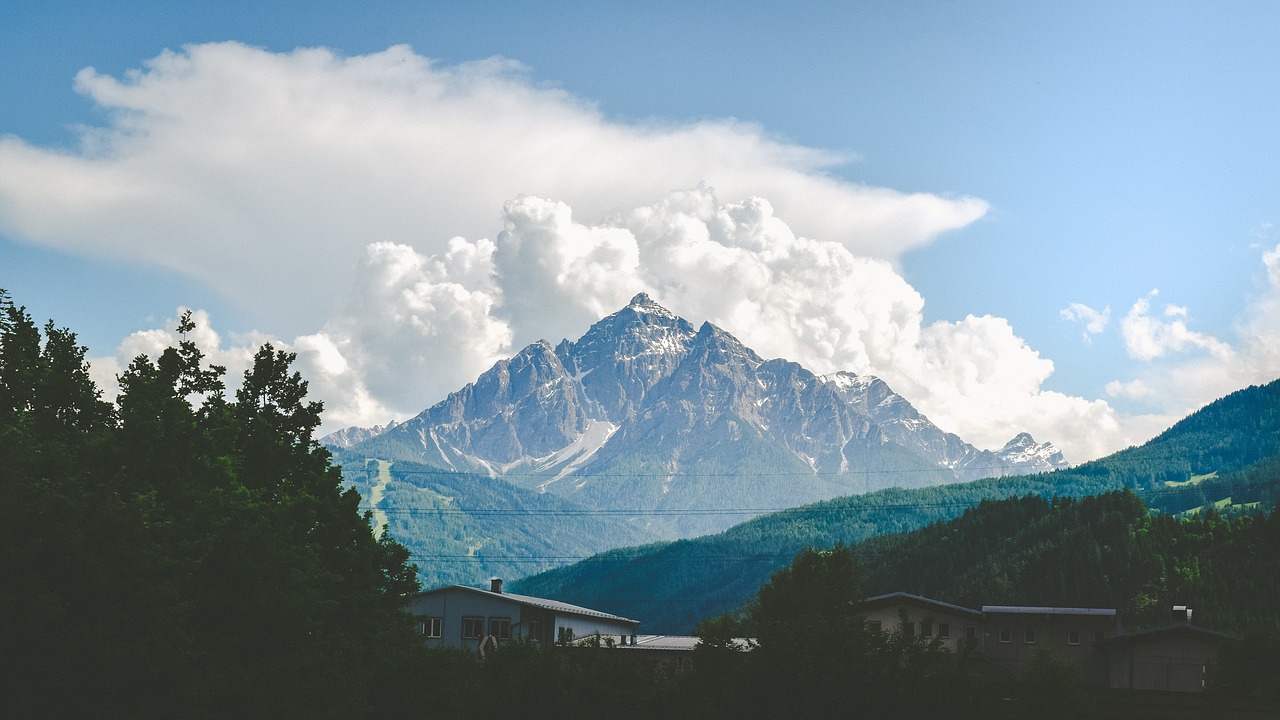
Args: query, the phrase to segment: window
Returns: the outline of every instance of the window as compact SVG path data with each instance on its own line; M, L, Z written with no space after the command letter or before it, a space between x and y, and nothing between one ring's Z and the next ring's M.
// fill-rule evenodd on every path
M999 643L1010 643L1012 634L1010 628L1006 627L1002 627L999 631Z
M932 636L932 623L926 622L922 622L920 626L920 636L926 638Z
M421 617L417 623L416 628L417 633L431 639L437 639L441 637L441 633L442 619L438 617Z
M1035 644L1037 641L1036 634L1036 630L1033 628L1024 628L1024 638L1023 642L1026 644Z
M529 620L527 626L526 637L531 640L539 642L543 641L542 634L542 622L539 620Z
M949 627L949 623L938 623L938 630L937 634L939 638L944 640L949 639L950 635Z
M574 633L572 628L563 627L559 627L557 634L557 642L563 644L572 642L574 638Z
M1067 643L1070 645L1080 645L1080 631L1077 629L1069 629L1067 635Z
M965 637L966 641L976 642L978 638L977 627L970 625L965 627Z
M511 637L511 622L510 618L498 618L497 617L489 619L489 634L499 640L509 640Z
M462 637L465 639L478 639L483 633L484 618L480 617L462 617Z
M903 623L902 624L902 631L905 636L909 637L914 636L915 632L915 623L908 621Z

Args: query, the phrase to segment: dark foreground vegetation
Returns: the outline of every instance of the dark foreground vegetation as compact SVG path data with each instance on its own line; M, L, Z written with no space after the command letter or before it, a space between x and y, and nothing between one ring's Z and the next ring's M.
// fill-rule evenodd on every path
M225 395L221 368L207 365L193 343L183 342L154 360L138 357L121 376L117 405L102 402L73 333L47 325L42 334L27 314L0 292L0 462L4 514L0 535L0 717L100 717L364 717L393 697L403 658L416 651L400 604L418 586L404 550L393 542L375 540L354 491L342 491L340 475L312 439L321 405L305 400L306 384L289 367L292 356L263 346L233 398ZM193 329L184 317L180 331Z
M401 608L418 583L405 549L389 539L376 539L354 493L312 438L320 413L286 354L264 346L233 397L193 343L183 341L154 360L139 356L121 376L118 402L104 403L72 333L48 325L42 330L0 291L0 490L4 498L0 542L0 716L78 718L362 718L616 717L625 718L924 717L1088 716L1091 706L1070 669L1047 654L1019 685L977 682L966 671L966 661L917 636L872 632L860 618L860 599L883 590L910 590L957 603L982 604L993 594L1043 603L1103 603L1140 625L1171 600L1195 605L1215 627L1248 637L1225 648L1217 688L1239 696L1280 692L1277 620L1280 616L1280 529L1275 514L1227 518L1209 511L1187 518L1151 516L1139 498L1126 492L1075 501L1025 498L985 503L956 520L854 546L806 551L768 578L749 605L700 625L703 642L685 671L657 667L640 651L507 644L481 661L467 653L424 650ZM1253 463L1258 488L1274 482L1274 467ZM736 637L756 638L755 650L741 652Z

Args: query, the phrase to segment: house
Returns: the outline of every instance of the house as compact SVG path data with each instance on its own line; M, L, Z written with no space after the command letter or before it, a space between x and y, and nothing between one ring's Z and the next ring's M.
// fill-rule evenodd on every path
M419 593L408 602L407 611L418 618L418 631L429 646L480 650L492 644L519 638L542 643L564 642L587 636L598 636L622 645L633 643L639 625L638 621L558 601L503 592L501 579L493 577L488 590L466 586L453 585Z
M1108 687L1112 689L1133 690L1153 690L1183 692L1202 692L1218 655L1218 649L1226 636L1190 624L1192 610L1178 605L1173 611L1173 623L1159 628L1114 637L1104 643L1104 648L1109 660Z
M980 611L903 592L897 592L869 598L863 605L865 620L872 629L887 632L901 627L907 634L937 639L953 653L981 651L983 615Z
M1032 660L1037 649L1046 648L1063 658L1075 662L1081 669L1086 686L1103 686L1108 666L1100 644L1124 632L1115 609L1061 607L983 606L982 610L984 630L983 653L986 660L1016 677L1022 674Z

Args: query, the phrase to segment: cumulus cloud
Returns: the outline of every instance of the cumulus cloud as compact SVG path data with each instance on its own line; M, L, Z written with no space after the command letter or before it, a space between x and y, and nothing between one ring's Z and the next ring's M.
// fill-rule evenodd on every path
M297 353L314 395L326 402L326 428L380 423L417 412L532 340L573 337L641 289L692 321L711 320L767 356L787 356L819 372L846 370L880 375L940 425L983 447L997 446L1021 429L1059 444L1072 460L1083 460L1146 438L1189 409L1248 382L1269 380L1280 362L1280 246L1264 253L1264 288L1232 343L1192 330L1187 310L1140 299L1120 323L1129 353L1144 363L1141 376L1109 384L1109 397L1163 403L1158 414L1121 418L1109 404L1045 390L1054 368L1002 318L972 316L953 322L923 322L924 299L894 269L899 254L982 217L988 206L978 199L902 192L842 181L829 173L849 158L773 139L757 127L733 121L640 124L611 121L589 103L532 80L526 67L500 59L444 66L403 47L354 58L319 49L277 53L220 42L164 53L119 79L85 69L75 87L107 113L105 127L84 129L78 151L49 151L12 137L0 138L0 230L9 237L77 253L159 264L197 279L239 302L262 333L219 335L207 315L197 311L199 345L235 377L263 339ZM175 339L169 330L145 330L126 338L116 357L95 359L96 376L107 381L137 353L153 354ZM1073 303L1060 316L1083 325L1085 341L1107 329L1111 312Z
M232 42L197 45L162 54L118 79L87 68L76 77L75 87L108 115L105 127L82 129L78 152L50 151L8 136L0 142L0 231L16 239L86 254L164 265L193 277L239 302L262 326L289 333L311 332L328 318L347 275L371 241L410 247L430 257L442 253L448 237L490 237L504 202L524 194L557 198L591 221L658 200L670 190L707 181L727 199L768 196L802 234L835 240L856 253L888 259L983 216L988 206L978 199L896 191L842 181L828 174L847 157L772 139L756 126L729 120L663 124L611 122L591 104L535 81L519 63L498 58L455 65L439 64L402 45L365 56L344 57L323 48L274 53ZM527 258L515 247L498 261L554 262L569 274L584 257ZM514 222L557 222L550 218L515 218Z
M1184 307L1166 304L1161 318L1151 316L1151 299L1158 295L1158 290L1153 290L1135 303L1121 323L1126 348L1131 358L1148 361L1173 353L1180 353L1198 349L1207 351L1218 360L1228 360L1233 351L1229 345L1209 335L1193 331L1187 325L1188 310Z
M1189 327L1190 314L1187 308L1169 304L1157 313L1152 308L1155 291L1136 301L1121 324L1126 347L1131 357L1143 363L1136 378L1109 382L1105 390L1110 397L1141 401L1173 421L1215 399L1246 385L1271 382L1280 376L1280 244L1260 252L1262 273L1258 289L1245 309L1230 341L1197 332Z
M673 192L660 202L619 213L596 225L577 221L567 203L529 195L506 203L501 231L494 242L453 239L449 252L431 257L404 246L374 246L349 303L320 333L345 361L334 367L356 367L375 397L403 412L415 412L427 404L404 405L410 389L436 400L473 377L493 360L537 339L577 338L591 322L622 307L633 293L642 290L696 323L706 319L728 330L766 357L787 357L821 373L848 370L881 376L941 425L984 447L999 446L1023 428L1060 444L1073 458L1092 457L1132 441L1107 403L1070 397L1042 389L1054 366L1032 349L999 317L969 317L956 323L923 321L924 299L884 260L856 256L840 243L799 236L762 197L724 203L710 187ZM417 366L433 372L412 374Z
M1102 311L1098 311L1086 305L1079 303L1073 303L1060 311L1060 317L1067 320L1081 323L1084 327L1083 339L1086 344L1092 343L1092 336L1104 332L1110 322L1110 306L1105 307Z
M972 315L956 322L923 322L924 300L886 261L856 256L841 244L798 236L761 197L724 203L710 187L698 186L592 224L576 220L568 203L532 196L517 197L504 205L494 240L454 237L432 255L401 244L382 242L369 244L344 296L320 331L281 341L258 334L221 337L205 313L195 312L198 328L192 337L214 362L228 366L234 379L247 366L255 346L266 339L296 354L314 395L326 402L325 429L376 424L412 415L468 382L494 362L536 339L576 338L594 320L623 306L632 294L643 290L695 323L706 319L729 330L766 357L787 357L821 373L843 370L879 375L942 427L982 447L997 447L1021 429L1057 443L1072 460L1085 460L1146 439L1197 407L1246 383L1271 381L1280 363L1280 245L1262 254L1263 282L1234 346L1190 331L1187 309L1175 305L1152 310L1153 294L1139 300L1126 318L1146 357L1140 377L1108 383L1106 396L1151 406L1155 412L1123 416L1108 404L1045 389L1055 366L1027 344L1004 318ZM172 330L146 330L127 337L116 358L94 360L100 378L119 371L134 354L154 354L177 339Z
M1093 457L1126 437L1110 406L1043 390L1054 365L1026 345L1005 319L986 317L924 324L924 300L885 260L856 256L841 243L798 236L762 197L723 203L712 189L703 185L671 193L659 202L615 214L600 223L579 222L566 202L525 195L505 203L496 240L454 238L433 255L390 241L369 244L344 299L319 331L275 344L296 353L313 395L326 402L326 430L351 424L370 425L414 414L471 380L493 362L538 339L577 338L593 321L624 306L634 292L644 291L695 323L707 320L725 328L766 357L787 357L823 374L846 369L881 376L941 426L985 447L999 446L1021 429L1056 442L1073 458ZM212 358L237 372L246 367L259 336L221 340L203 313L196 313L203 334L196 341ZM151 330L136 333L122 344L117 367L137 352L153 354L176 339L171 331Z

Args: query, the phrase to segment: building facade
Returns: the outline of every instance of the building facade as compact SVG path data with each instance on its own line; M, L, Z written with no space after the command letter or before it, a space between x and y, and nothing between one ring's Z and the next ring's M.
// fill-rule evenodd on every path
M1014 676L1019 676L1029 666L1037 650L1046 649L1063 658L1072 661L1080 668L1086 685L1098 687L1105 684L1107 665L1102 643L1123 632L1115 609L1056 607L1005 606L983 606L984 634L984 659Z
M909 635L937 639L949 650L954 653L981 651L982 639L983 615L980 611L902 592L897 592L869 598L864 605L864 618L872 629L887 632L900 628Z
M418 618L418 631L428 645L434 647L451 647L476 651L517 638L540 643L568 642L590 636L599 636L603 641L623 645L634 643L639 621L557 601L503 592L501 580L494 578L488 590L458 585L439 588L417 594L408 602L407 611Z

